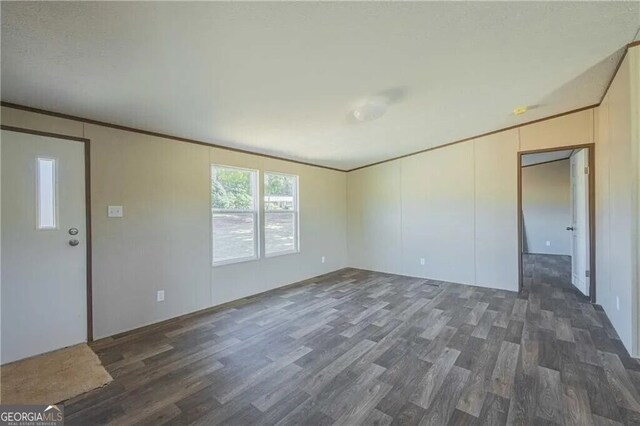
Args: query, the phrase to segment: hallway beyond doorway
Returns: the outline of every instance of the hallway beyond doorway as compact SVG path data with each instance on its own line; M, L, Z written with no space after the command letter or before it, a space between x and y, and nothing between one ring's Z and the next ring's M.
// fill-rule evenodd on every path
M523 256L523 279L524 289L532 291L531 285L535 282L535 292L550 298L558 298L562 299L569 295L574 295L577 300L583 303L589 303L589 297L582 294L571 282L571 256L561 255L537 254L525 254Z

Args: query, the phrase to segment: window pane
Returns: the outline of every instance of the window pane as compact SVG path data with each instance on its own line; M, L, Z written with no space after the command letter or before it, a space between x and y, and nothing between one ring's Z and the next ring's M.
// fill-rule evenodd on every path
M219 167L214 166L212 174L212 201L214 209L239 210L254 210L254 189L253 176L255 172L247 170Z
M233 259L255 257L254 213L213 213L213 258L214 262L221 262Z
M283 212L273 213L265 212L265 250L266 254L272 254L280 252L293 251L297 250L295 238L295 219L296 213L291 213Z
M296 181L298 177L283 175L265 173L265 210L278 211L292 211L296 210L295 202Z
M38 170L37 177L38 205L38 229L49 229L56 228L56 203L55 160L51 159L46 159L38 158L37 163Z

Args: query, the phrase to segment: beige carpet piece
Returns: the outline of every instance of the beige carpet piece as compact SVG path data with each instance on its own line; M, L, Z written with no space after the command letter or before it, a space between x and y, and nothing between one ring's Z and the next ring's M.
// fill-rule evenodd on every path
M107 384L113 380L109 373L103 367L99 358L85 343L40 355L11 363L0 367L1 380L0 385L0 403L5 404L54 404Z

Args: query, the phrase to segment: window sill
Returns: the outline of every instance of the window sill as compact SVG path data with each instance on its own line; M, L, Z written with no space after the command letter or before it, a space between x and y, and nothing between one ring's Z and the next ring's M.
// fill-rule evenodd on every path
M270 254L265 254L264 258L271 258L289 255L299 254L300 252L299 248L298 250L294 250L278 252Z
M258 257L254 256L252 257L242 258L226 260L224 261L214 262L212 263L212 267L216 268L217 267L225 266L242 263L245 263L259 260Z
M248 262L257 261L261 258L255 257L246 258L234 259L212 263L212 267L214 268ZM265 254L262 259L274 258L284 256L300 254L300 250L293 250L289 251L286 251L269 254Z

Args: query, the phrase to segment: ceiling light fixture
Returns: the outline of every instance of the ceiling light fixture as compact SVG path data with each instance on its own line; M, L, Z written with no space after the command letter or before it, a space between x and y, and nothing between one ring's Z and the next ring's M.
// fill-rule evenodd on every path
M379 98L371 98L364 102L353 110L353 115L355 119L361 122L365 122L374 120L379 118L384 115L387 109L387 103L385 99Z

